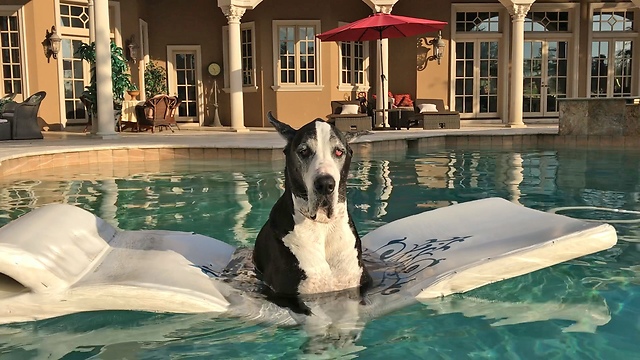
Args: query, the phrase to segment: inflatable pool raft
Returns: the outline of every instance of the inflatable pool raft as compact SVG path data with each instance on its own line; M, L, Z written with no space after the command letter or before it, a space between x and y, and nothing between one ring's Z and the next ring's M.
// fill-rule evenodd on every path
M268 301L255 292L255 283L240 279L247 274L238 274L238 264L249 262L245 255L251 251L238 251L226 243L198 234L168 231L124 231L116 229L89 212L70 205L49 205L32 211L0 229L0 323L20 322L49 318L72 313L99 310L131 310L178 313L210 313L214 316L235 316L283 324L296 324L299 316ZM314 296L304 299L315 315L333 317L329 312L356 313L359 319L380 315L418 301L464 292L491 283L514 277L614 246L617 240L615 229L607 224L597 224L529 209L502 199L490 198L441 208L398 220L378 228L362 238L366 262L376 284L363 301L349 292Z

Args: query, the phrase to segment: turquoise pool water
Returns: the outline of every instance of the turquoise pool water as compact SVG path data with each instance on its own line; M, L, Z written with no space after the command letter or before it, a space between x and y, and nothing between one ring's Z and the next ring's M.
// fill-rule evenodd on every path
M615 248L463 294L409 307L371 321L354 344L327 352L324 357L471 359L638 359L640 346L640 223L615 224L620 241ZM458 150L454 149L392 154L354 161L348 187L349 206L361 235L388 222L437 207L493 196L502 197L542 211L563 206L595 206L640 211L640 152L569 150ZM107 179L84 170L64 175L77 180L61 181L52 175L36 174L32 180L0 180L0 226L45 203L58 202L77 204L123 229L161 229L193 231L237 245L251 245L283 188L282 163L190 162L167 163L153 172L132 170L132 175ZM254 325L234 319L217 319L202 315L175 315L132 312L97 312L71 315L43 321L0 326L0 359L122 359L262 359L302 357L307 339L302 329ZM576 217L616 220L635 218L630 215L583 210L564 213Z

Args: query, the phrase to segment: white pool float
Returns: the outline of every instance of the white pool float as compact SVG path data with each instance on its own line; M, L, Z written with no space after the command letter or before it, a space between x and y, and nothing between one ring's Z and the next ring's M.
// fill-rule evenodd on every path
M69 205L49 205L32 211L0 229L0 323L38 320L72 313L100 310L132 310L177 313L211 313L215 316L237 316L285 324L295 323L297 315L219 277L231 260L235 249L226 243L197 234L169 231L119 231L89 212ZM357 299L351 302L336 300L341 296L333 295L304 300L333 309L352 306L362 317L379 315L414 302L464 292L494 282L514 277L614 246L617 240L615 229L609 224L596 224L529 209L498 198L491 198L451 206L426 212L395 221L371 232L361 239L376 287L370 291L363 306Z

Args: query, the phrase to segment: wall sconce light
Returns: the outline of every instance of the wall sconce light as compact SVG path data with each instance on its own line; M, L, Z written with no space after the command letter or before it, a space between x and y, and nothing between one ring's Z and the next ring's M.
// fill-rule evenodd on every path
M441 60L444 55L444 50L446 46L446 44L442 37L441 31L439 31L438 36L429 41L427 44L433 46L433 55L432 55L428 57L428 61L438 60L437 61L439 66L441 64Z
M44 53L47 59L49 63L51 57L57 60L57 56L60 50L60 46L61 40L60 36L57 34L56 27L52 26L50 31L46 29L46 35L44 41L42 42Z
M128 59L134 63L136 63L138 59L138 46L135 42L135 37L133 34L130 39L127 42L128 55Z

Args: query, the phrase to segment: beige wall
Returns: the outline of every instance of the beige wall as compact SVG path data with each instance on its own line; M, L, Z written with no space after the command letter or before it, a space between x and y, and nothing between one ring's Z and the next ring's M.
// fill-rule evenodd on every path
M203 77L205 103L210 96L213 86L213 80L206 71L206 66L212 62L223 63L222 40L222 28L226 23L226 19L221 11L217 6L217 2L210 0L194 0L186 1L164 0L145 1L143 20L148 21L149 28L150 58L161 65L166 67L167 55L167 45L201 45L201 65ZM229 115L228 100L220 99L220 115L223 120L223 124L228 124ZM209 113L208 106L205 105L206 112L205 117L205 123L209 122L212 117ZM222 75L218 80L218 84L222 86Z
M289 123L296 128L316 118L324 118L331 112L330 101L353 96L350 92L339 92L338 87L339 72L338 45L334 42L321 43L322 78L323 90L314 92L310 91L293 92L275 91L270 87L274 85L273 74L273 53L272 20L320 20L322 33L338 26L339 22L351 22L371 14L370 8L363 2L359 0L308 0L303 2L295 0L265 0L253 10L246 13L242 21L255 21L257 33L262 37L258 40L259 62L258 67L264 75L264 105L265 111L272 111L281 120ZM245 115L247 126L261 125L261 115L253 112Z
M127 41L134 34L134 42L139 45L140 43L139 19L140 17L138 0L127 0L125 1L120 1L121 13L121 26L122 46L127 54ZM129 62L130 70L132 77L132 81L140 87L138 76L139 73L137 64ZM142 50L138 48L138 57L142 55Z

